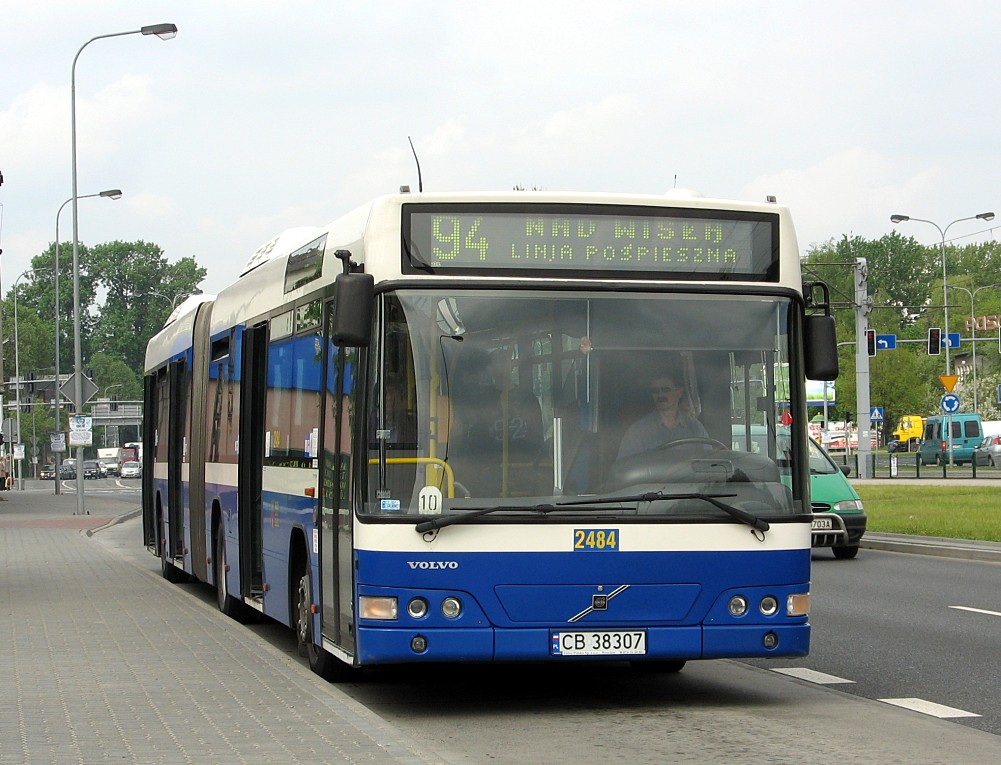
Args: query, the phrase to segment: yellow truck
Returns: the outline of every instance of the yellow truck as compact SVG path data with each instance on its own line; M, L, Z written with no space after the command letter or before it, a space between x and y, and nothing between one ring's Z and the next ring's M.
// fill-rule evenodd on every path
M913 451L917 449L918 442L923 437L925 418L919 415L903 415L900 419L897 426L893 431L894 441L888 445L888 451Z

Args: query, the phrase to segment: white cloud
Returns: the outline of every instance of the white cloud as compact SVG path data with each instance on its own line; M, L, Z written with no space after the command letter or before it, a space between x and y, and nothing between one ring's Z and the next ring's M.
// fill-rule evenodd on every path
M800 245L804 251L810 244L851 233L875 239L892 229L888 217L896 211L912 209L936 188L941 172L939 167L933 166L901 175L899 163L868 149L855 147L827 157L807 167L792 168L756 178L747 185L743 194L746 198L760 200L769 195L777 196L779 202L790 206L796 226Z

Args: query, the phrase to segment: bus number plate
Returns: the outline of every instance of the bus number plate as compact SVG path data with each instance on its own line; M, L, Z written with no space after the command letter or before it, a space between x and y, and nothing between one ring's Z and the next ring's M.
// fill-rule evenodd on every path
M646 655L646 633L642 631L569 631L567 632L553 632L552 637L552 654L563 656L628 655Z
M827 517L815 517L812 522L812 528L814 531L833 530L833 523L831 518Z

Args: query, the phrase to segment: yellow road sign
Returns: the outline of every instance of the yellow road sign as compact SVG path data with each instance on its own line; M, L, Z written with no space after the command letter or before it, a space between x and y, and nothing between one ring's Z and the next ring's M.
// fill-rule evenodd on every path
M958 381L959 377L958 375L940 375L940 380L947 393L952 393Z

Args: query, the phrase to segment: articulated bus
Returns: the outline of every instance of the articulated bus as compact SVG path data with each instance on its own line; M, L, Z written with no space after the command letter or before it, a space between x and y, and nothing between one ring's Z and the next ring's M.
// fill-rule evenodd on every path
M837 373L836 345L827 288L802 282L794 228L784 206L686 197L511 192L483 194L405 193L379 198L327 226L287 231L255 252L236 281L216 296L198 295L181 304L147 348L145 385L143 501L145 542L169 581L196 579L215 586L220 610L236 618L262 614L292 628L314 671L332 680L354 677L365 666L422 662L626 661L649 671L677 671L689 660L744 656L800 656L808 653L811 533L805 379L832 379Z

